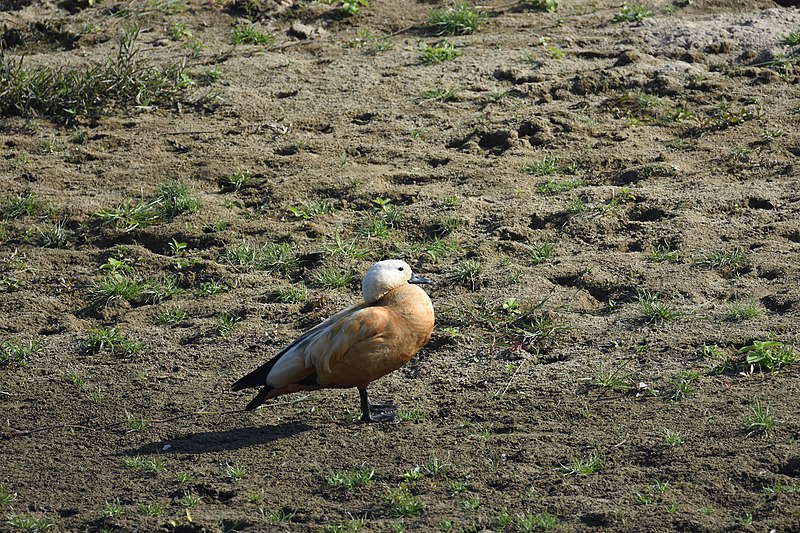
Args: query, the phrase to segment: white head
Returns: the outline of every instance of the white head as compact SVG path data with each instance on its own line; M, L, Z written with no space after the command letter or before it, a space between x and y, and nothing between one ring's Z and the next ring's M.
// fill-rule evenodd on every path
M407 283L421 284L432 283L424 278L414 275L410 267L405 261L393 259L380 261L373 264L364 276L362 283L362 295L366 303L371 304L377 301L390 291Z

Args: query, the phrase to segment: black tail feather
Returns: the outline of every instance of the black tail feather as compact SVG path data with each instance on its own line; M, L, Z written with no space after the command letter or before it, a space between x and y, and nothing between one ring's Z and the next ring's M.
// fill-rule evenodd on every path
M231 391L237 391L245 389L258 387L266 385L266 378L269 373L277 361L278 357L275 357L263 365L236 381L231 387Z
M263 404L267 395L272 389L269 385L263 387L255 397L246 405L245 410L247 411L251 411L255 409L259 406Z

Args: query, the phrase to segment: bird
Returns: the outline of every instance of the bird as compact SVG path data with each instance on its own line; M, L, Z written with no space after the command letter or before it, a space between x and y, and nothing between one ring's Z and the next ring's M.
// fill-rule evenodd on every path
M394 419L396 409L393 402L371 403L366 389L370 383L398 369L410 361L430 338L435 323L434 310L430 297L419 285L433 283L428 279L416 275L404 260L388 259L376 262L367 271L362 282L363 302L340 311L304 333L294 341L284 347L271 359L234 383L231 387L232 391L261 387L260 392L245 406L246 411L253 410L267 400L288 393L333 388L357 388L360 396L361 421L366 422L384 422Z

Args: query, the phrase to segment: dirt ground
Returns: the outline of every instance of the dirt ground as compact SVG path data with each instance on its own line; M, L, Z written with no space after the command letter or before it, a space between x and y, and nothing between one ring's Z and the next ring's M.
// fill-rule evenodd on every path
M789 2L713 0L649 3L651 16L626 22L620 1L563 0L554 13L512 1L481 2L482 24L470 35L436 36L428 24L432 12L449 8L445 2L373 0L348 16L337 2L154 0L115 2L0 0L3 53L31 68L87 69L117 55L122 30L137 25L135 51L142 65L183 67L186 96L179 102L113 101L94 112L62 117L6 108L0 124L0 507L3 530L100 531L800 531L800 366L796 365L800 317L800 93L799 48L783 41L800 27L800 11ZM387 424L360 424L355 389L283 396L254 412L240 411L252 395L229 392L230 384L332 312L358 301L361 276L374 260L401 257L436 284L428 289L438 316L433 338L409 365L371 386L373 399L394 399L401 419ZM232 44L232 30L251 26L273 36L273 42ZM423 52L445 40L462 55L436 63L422 61ZM768 352L785 358L771 367L746 358ZM109 293L108 283L146 287L137 293ZM150 220L131 222L137 208L154 210ZM185 192L162 193L179 182Z

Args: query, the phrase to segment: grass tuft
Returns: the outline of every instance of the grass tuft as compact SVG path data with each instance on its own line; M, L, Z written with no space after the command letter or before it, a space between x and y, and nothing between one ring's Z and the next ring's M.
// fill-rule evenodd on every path
M331 472L326 478L326 482L332 487L343 488L349 491L367 484L374 478L374 469L365 464L360 464L348 470L338 471Z
M428 27L433 34L441 36L444 35L465 35L470 34L476 31L484 21L487 16L483 13L475 10L464 3L459 3L447 9L435 11L429 16L428 23Z
M748 436L755 434L760 434L764 436L775 426L777 422L772 413L770 406L758 400L756 400L751 407L750 413L745 418L746 427L749 432Z
M83 343L83 347L86 352L92 354L96 354L102 351L106 350L116 355L131 355L140 351L142 346L129 340L114 327L102 327L90 329L87 338Z
M136 42L139 32L138 28L125 30L119 39L119 48L116 56L92 66L65 68L55 68L45 65L28 65L23 58L15 59L0 48L0 115L16 115L27 117L42 115L68 121L80 115L96 116L116 105L121 106L153 106L202 105L209 100L205 97L192 97L190 93L193 83L183 63L176 63L165 67L157 66L144 56L140 55Z
M423 505L409 491L405 484L401 484L398 488L389 488L384 494L384 500L389 504L389 515L393 517L404 517L415 516L423 511Z
M426 46L423 50L420 59L423 63L430 64L435 64L454 59L462 55L462 51L458 49L451 43L446 41L442 41L432 46ZM435 98L438 100L445 100L450 98ZM423 95L423 99L429 100L432 98L425 98Z
M25 341L13 339L0 342L0 366L15 365L22 367L26 366L30 362L31 358L41 352L41 346L33 339L29 339Z
M646 5L640 4L633 4L631 5L623 4L618 13L614 16L613 20L616 22L638 22L645 18L653 15L653 13Z
M571 474L580 475L587 475L598 471L604 468L603 462L596 449L587 456L583 458L575 457L571 458L569 465L560 465L567 476Z
M675 309L670 303L661 301L659 294L652 293L646 290L640 290L637 294L638 304L644 320L650 324L660 325L665 322L675 320L684 315L681 312Z
M466 259L458 262L452 267L449 274L449 278L452 282L467 286L474 292L481 283L484 270L483 264L477 260Z
M744 362L749 365L751 372L757 369L763 371L774 371L783 366L795 365L798 361L798 355L792 347L778 341L754 341L753 344L742 347L737 352L737 356L744 356Z
M275 40L275 35L265 31L259 26L255 24L238 24L231 32L231 41L234 45L251 44L261 45L267 47L271 45Z

